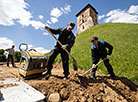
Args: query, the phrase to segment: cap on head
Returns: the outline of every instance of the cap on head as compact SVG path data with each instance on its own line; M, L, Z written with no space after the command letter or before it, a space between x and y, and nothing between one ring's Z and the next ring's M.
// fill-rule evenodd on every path
M71 21L69 24L69 25L73 30L75 26L75 23Z
M98 40L98 37L94 36L93 38L92 36L91 42L96 41L94 40Z

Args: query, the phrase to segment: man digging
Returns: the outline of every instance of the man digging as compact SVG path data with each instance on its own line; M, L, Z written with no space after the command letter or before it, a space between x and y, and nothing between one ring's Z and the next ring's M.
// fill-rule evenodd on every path
M72 31L74 29L75 25L75 23L71 22L67 25L67 28L61 29L63 28L53 29L52 29L47 26L45 26L45 29L50 29L51 32L56 35L59 34L58 40L62 43L62 47L57 41L57 43L54 49L53 49L48 61L47 70L49 70L45 73L48 75L51 75L51 71L53 66L52 66L55 59L59 53L61 53L62 63L63 63L64 77L63 79L66 80L68 79L69 71L69 65L68 63L69 57L65 50L61 48L64 48L68 50L70 52L71 49L74 44L75 40L75 37Z
M91 79L95 78L94 79L96 78L95 74L97 69L98 68L94 66L99 62L100 58L105 59L103 58L107 58L104 62L104 64L106 67L112 78L112 79L117 80L117 78L114 73L113 70L113 69L109 62L109 57L111 56L113 48L113 46L108 43L104 41L98 41L98 37L93 37L91 41L93 44L91 48L92 52L92 60L93 64L92 69L92 75L90 77ZM108 52L106 49L107 47L109 50Z

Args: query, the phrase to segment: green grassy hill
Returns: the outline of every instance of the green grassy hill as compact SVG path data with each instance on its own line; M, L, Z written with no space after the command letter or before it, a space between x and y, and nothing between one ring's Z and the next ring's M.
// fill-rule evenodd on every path
M132 81L138 84L138 24L132 24L114 23L106 23L104 24L100 24L91 28L90 28L82 33L76 37L76 41L74 46L73 47L71 52L77 61L78 65L78 67L82 69L87 70L92 67L91 52L91 48L92 44L91 41L90 41L93 36L98 36L99 38L99 40L103 40L113 45L114 49L113 48L113 53L110 59L110 63L111 63L117 76L124 77L126 77ZM107 74L107 71L104 65L102 63L100 66L99 64L98 71L100 73ZM61 60L59 56L56 60L56 61L60 62ZM69 64L72 68L72 63ZM71 59L70 61L71 62Z
M92 44L90 40L91 40L92 36L98 36L99 38L99 40L103 40L108 42L113 45L114 49L113 48L113 53L111 57L110 61L113 67L115 72L118 76L122 76L126 77L134 82L138 84L138 24L132 24L114 23L107 23L105 24L100 24L85 31L76 37L76 41L74 46L72 49L72 53L75 58L76 58L79 67L85 70L87 70L92 66L91 53L91 48ZM106 69L103 64L101 65L99 65L98 69L100 73L108 74L107 73Z

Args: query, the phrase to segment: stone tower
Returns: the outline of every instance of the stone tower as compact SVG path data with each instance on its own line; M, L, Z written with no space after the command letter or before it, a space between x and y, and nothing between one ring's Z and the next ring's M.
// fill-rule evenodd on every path
M98 13L94 7L93 7L89 4L86 6L76 15L77 19L77 31L76 35L77 35L89 28L93 26L98 24L97 15Z

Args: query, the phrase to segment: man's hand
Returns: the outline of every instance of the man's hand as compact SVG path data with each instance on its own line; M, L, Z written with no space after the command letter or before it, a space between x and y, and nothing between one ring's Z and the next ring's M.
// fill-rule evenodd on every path
M47 26L45 26L45 29L48 30L50 28Z
M93 63L92 68L95 68L97 66L94 64Z
M66 45L62 45L62 48L65 49L67 48L67 43Z
M107 55L106 57L108 60L111 56L112 55Z

